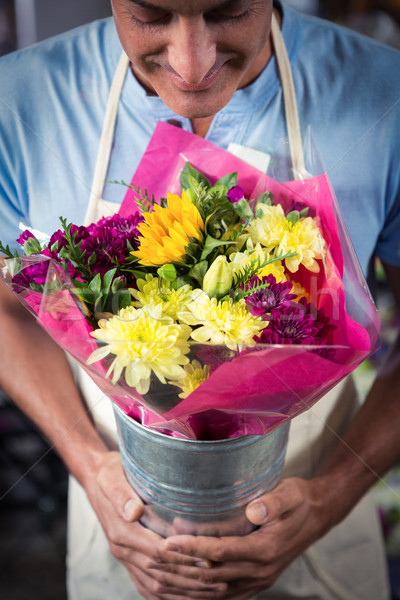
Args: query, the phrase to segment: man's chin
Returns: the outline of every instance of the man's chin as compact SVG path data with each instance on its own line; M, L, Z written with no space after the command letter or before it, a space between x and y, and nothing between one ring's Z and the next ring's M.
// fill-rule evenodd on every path
M213 117L230 101L231 97L227 96L221 97L210 90L207 90L207 94L203 92L169 95L169 97L161 96L165 104L174 112L184 118L193 119L204 119Z

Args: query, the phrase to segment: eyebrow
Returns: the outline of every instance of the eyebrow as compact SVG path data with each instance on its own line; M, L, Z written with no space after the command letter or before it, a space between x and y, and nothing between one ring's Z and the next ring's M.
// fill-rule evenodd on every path
M128 0L133 4L135 4L140 7L145 9L158 11L164 10L169 12L173 12L173 7L161 7L154 5L150 3L145 0ZM224 1L215 6L209 8L208 10L210 11L222 9L232 5L236 4L241 0L224 0Z

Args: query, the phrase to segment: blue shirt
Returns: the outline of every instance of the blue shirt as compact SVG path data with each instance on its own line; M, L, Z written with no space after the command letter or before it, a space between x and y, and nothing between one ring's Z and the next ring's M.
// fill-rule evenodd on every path
M121 51L121 47L112 18L84 26L3 58L0 63L0 240L13 245L19 234L18 226L21 220L31 227L50 234L58 228L60 215L78 224L82 223L86 211L109 90ZM283 5L282 31L292 66L303 136L310 127L339 203L362 267L365 274L374 252L389 264L400 265L400 55L397 51L325 21L302 15ZM209 141L225 149L233 142L272 154L273 176L282 180L282 173L277 167L283 139L287 136L282 90L274 57L254 83L236 93L229 103L215 117L207 135ZM108 179L130 181L158 120L178 119L184 129L191 130L190 121L175 114L157 97L148 95L129 71L122 92ZM106 200L121 202L126 192L122 186L107 183L104 194Z

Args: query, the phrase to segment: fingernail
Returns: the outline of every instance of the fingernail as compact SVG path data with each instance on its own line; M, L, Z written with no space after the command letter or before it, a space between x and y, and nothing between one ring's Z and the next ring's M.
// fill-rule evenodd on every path
M167 551L175 552L177 553L181 553L181 549L179 547L168 544L166 548Z
M215 591L225 591L227 588L226 584L217 584L211 587Z
M123 511L123 515L126 520L131 521L133 520L136 514L137 510L137 504L134 499L129 499L131 500L127 501L124 507Z
M267 510L265 506L262 502L257 502L259 503L252 504L251 507L252 516L252 520L254 520L255 524L260 524L264 522L266 520L267 516Z
M209 562L204 560L195 560L194 563L194 565L200 568L210 568L210 566L211 566Z

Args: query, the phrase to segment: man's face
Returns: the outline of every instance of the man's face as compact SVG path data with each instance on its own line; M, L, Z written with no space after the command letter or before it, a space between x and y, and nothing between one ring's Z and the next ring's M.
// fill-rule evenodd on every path
M158 95L175 113L188 118L200 118L214 115L228 103L237 89L246 86L259 75L271 56L269 37L272 12L272 0L111 0L116 27L122 44L129 57L136 77L149 92Z

